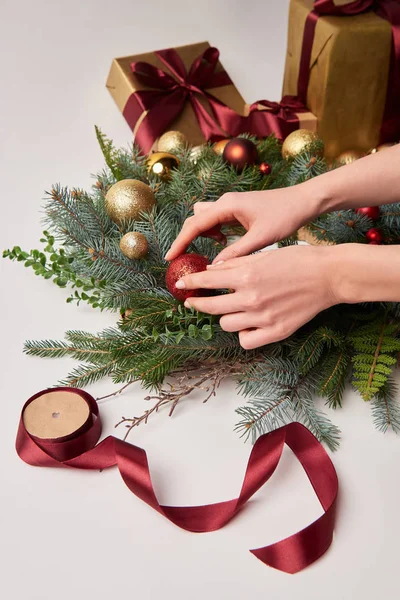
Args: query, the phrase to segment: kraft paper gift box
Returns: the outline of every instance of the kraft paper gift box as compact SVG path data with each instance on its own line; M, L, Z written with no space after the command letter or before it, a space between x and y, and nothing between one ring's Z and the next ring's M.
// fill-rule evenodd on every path
M370 150L383 141L392 141L380 139L380 135L387 93L392 41L392 27L389 21L370 10L353 16L319 16L316 23L309 67L309 79L306 97L306 105L318 120L317 132L325 143L327 156L334 157L349 149ZM289 14L288 40L283 90L283 94L297 95L300 64L303 48L303 37L307 18L314 5L313 0L291 0ZM341 7L350 3L345 0L334 0L336 6Z
M114 59L111 68L106 84L120 111L128 118L129 104L134 98L136 92L150 91L152 88L143 84L133 72L131 63L143 62L162 70L170 76L176 77L155 52L133 55ZM180 114L167 126L166 130L177 130L183 133L187 138L189 143L194 146L202 144L206 141L190 101L186 101ZM245 104L244 100L234 84L230 82L228 84L206 89L207 92L239 114L243 116ZM206 42L193 44L174 48L188 72L195 60L210 48L210 44ZM198 94L198 100L207 113L212 115L206 96ZM135 135L146 113L145 109L136 123L130 123ZM225 71L219 60L215 69L215 74L220 74Z

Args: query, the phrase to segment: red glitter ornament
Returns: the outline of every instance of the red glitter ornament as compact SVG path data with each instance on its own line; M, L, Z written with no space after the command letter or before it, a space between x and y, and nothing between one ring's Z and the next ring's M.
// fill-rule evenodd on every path
M378 228L371 228L366 232L365 236L369 243L373 242L377 244L381 244L382 243L384 239L382 231Z
M262 175L266 176L271 174L272 168L270 164L266 162L262 162L259 166L259 170Z
M379 219L380 213L380 211L379 206L373 206L371 207L364 207L358 208L356 209L356 213L369 217L370 219L375 221L375 220Z
M223 153L223 160L235 167L238 172L242 171L246 165L254 165L258 160L258 153L256 145L250 140L246 138L234 138L226 144Z
M209 263L209 261L207 257L194 253L187 253L178 257L171 262L166 272L166 286L169 292L178 300L184 302L187 298L195 296L203 296L207 294L207 290L197 289L193 290L179 289L176 288L176 282L183 277L190 274L204 271Z

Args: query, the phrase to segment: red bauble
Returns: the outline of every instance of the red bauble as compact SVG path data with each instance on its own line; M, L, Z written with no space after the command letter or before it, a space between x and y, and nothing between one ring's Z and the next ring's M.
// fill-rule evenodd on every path
M242 171L245 166L255 164L258 160L258 152L255 144L250 140L246 138L234 138L226 144L223 153L223 160L235 167L238 172Z
M371 228L366 232L365 236L369 243L373 242L377 244L381 244L382 243L384 239L382 231L378 228Z
M194 253L186 253L171 261L166 272L166 286L169 292L178 300L183 302L188 298L194 296L204 296L208 291L199 289L194 290L178 289L176 287L176 282L183 277L189 274L204 271L209 263L209 260L204 256Z
M226 245L227 241L227 239L224 233L222 233L220 224L215 226L205 231L200 236L205 237L213 239L222 245Z
M262 162L259 166L259 170L262 175L270 175L272 170L272 168L270 164L266 162Z
M370 207L365 207L357 208L356 211L359 214L364 215L375 221L375 220L379 219L380 213L380 211L379 206L374 206Z

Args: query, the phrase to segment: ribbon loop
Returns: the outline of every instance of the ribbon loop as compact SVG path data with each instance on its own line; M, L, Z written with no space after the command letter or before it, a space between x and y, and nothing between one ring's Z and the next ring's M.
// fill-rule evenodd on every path
M89 423L67 436L55 440L38 439L28 432L24 423L24 411L36 399L49 391L45 390L31 397L23 407L16 442L16 450L21 459L33 466L78 468L88 470L98 470L116 465L125 483L131 492L179 527L192 532L209 532L222 528L236 515L247 501L267 482L278 466L285 443L289 446L303 467L323 508L323 514L308 527L279 542L250 551L267 565L288 573L295 573L305 568L325 553L331 543L333 535L338 484L337 475L331 460L322 446L309 430L299 423L292 423L258 438L251 452L239 496L232 500L201 506L180 507L160 505L153 489L146 453L143 449L110 436L98 443L101 432L101 420L95 400L84 391L72 388L53 388L52 392L68 391L76 394L85 400L89 407L91 417Z

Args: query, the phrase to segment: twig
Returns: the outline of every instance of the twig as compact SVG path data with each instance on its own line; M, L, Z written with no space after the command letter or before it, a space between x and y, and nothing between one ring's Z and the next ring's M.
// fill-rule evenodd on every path
M138 381L138 379L136 379L131 381L126 384L121 388L114 392L104 396L96 398L96 401L100 401L108 398L113 397L120 394L121 393L128 387L134 383Z
M216 395L216 392L221 383L225 378L241 374L241 369L242 363L238 362L232 365L220 362L215 363L198 368L195 364L192 368L188 367L176 371L171 374L172 382L168 382L166 387L160 390L158 394L154 396L146 396L145 401L155 401L152 407L144 411L142 415L130 418L122 417L115 427L124 424L127 429L124 439L125 441L132 429L142 423L146 423L151 415L158 412L162 407L169 406L169 411L168 416L172 416L179 402L190 394L196 390L204 390L207 394L202 403L206 403L211 397Z

